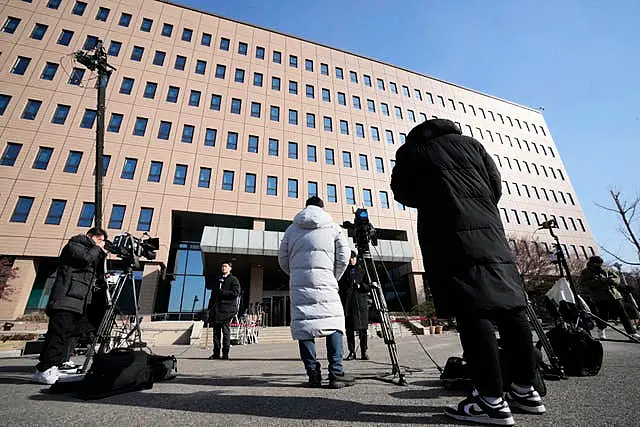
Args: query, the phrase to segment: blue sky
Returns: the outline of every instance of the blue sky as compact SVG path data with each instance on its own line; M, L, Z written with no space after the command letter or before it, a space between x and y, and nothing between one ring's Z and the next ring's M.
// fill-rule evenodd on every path
M613 187L619 189L630 201L640 194L640 26L637 21L640 16L640 0L599 1L587 0L494 0L488 1L384 0L236 0L222 1L200 0L178 0L183 4L361 54L532 107L545 106L544 115L579 198L590 226L598 243L628 260L639 261L632 248L618 232L619 222L615 215L597 207L595 203L612 205L608 190ZM636 230L640 235L640 218Z

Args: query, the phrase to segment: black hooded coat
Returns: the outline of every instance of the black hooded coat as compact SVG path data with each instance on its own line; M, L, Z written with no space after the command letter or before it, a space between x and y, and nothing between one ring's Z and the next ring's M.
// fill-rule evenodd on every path
M526 306L526 299L512 251L508 246L497 205L501 196L501 176L493 161L482 145L473 138L461 135L461 131L451 120L436 119L424 122L413 129L407 137L406 143L397 150L395 167L392 172L391 186L395 200L418 211L418 236L429 286L433 295L437 316L446 318L469 312L517 308Z

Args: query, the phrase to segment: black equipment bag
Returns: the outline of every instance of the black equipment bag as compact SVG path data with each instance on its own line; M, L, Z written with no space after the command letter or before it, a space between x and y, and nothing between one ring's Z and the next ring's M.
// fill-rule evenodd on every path
M555 352L567 375L574 376L593 376L598 374L603 362L603 348L601 343L593 338L587 331L581 328L574 328L563 325L557 325L547 332L547 335Z
M145 389L151 389L154 381L150 356L147 352L125 348L118 348L106 353L101 353L94 355L91 367L84 378L80 394L83 399L97 399L123 393Z
M173 355L169 356L151 355L150 360L153 376L153 381L158 382L175 378L177 375L177 358Z

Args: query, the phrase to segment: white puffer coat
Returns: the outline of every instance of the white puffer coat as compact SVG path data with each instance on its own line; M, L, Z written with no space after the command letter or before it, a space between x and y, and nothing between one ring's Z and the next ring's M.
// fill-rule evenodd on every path
M291 331L293 339L301 340L330 335L336 331L345 331L345 323L343 309L338 291L338 281L346 269L350 254L350 249L346 238L327 212L316 206L309 206L296 215L292 225L288 227L281 242L279 252L279 265L290 277L291 321Z

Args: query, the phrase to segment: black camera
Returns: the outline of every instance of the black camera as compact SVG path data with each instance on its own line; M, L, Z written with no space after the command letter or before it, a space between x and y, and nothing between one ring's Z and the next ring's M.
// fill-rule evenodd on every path
M142 257L148 260L154 260L156 257L156 252L159 248L159 238L153 238L146 233L144 233L142 238L137 238L128 233L124 233L114 237L113 241L105 240L105 244L104 248L110 253L130 263L138 265L138 258Z
M369 242L376 247L378 243L375 229L369 220L368 211L364 208L358 208L355 212L354 222L344 221L342 227L348 230L349 235L353 238L354 243L359 253L368 253L369 249Z

